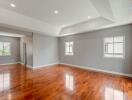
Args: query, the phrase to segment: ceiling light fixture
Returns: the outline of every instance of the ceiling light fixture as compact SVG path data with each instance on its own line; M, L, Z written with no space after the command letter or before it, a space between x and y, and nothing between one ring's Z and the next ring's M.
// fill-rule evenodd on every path
M14 8L16 7L16 5L12 3L9 5Z
M66 27L64 26L66 25L62 25L62 28Z
M92 18L90 17L92 16L88 16L88 19Z
M60 12L57 10L55 10L54 13L57 14Z

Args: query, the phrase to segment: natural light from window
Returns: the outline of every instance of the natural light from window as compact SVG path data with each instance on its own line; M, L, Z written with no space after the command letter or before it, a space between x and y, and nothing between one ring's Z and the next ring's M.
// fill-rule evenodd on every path
M11 55L10 48L10 43L8 42L0 42L0 56L10 56Z
M10 73L0 73L0 92L4 92L2 91L6 90L10 88Z
M123 92L112 88L106 87L105 90L105 100L124 100Z
M72 90L73 90L74 86L74 79L72 75L66 74L65 77L65 84L67 89Z
M65 42L65 55L73 55L74 54L73 51L73 43L74 45L73 41L69 42Z
M114 57L117 58L115 57L120 58L124 58L125 54L125 37L123 36L117 36L113 37L106 37L104 40L104 57Z

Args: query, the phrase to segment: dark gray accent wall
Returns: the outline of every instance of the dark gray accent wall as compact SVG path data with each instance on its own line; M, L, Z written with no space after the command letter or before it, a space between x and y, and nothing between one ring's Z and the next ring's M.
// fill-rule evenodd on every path
M20 38L14 37L0 36L0 42L10 42L11 44L11 56L0 56L0 64L14 63L19 62L20 62Z
M132 25L127 25L123 26L112 28L101 30L91 32L76 34L76 35L61 37L59 39L59 50L60 48L59 55L60 56L59 58L61 63L71 64L76 65L89 67L98 69L103 70L116 72L128 74L132 74ZM124 35L125 37L125 59L117 58L105 58L104 55L104 38L106 37L117 36L121 36L119 35ZM64 53L65 45L65 41L74 41L74 55L72 56L65 56Z
M50 64L58 63L58 39L56 37L52 37L44 35L38 34L33 34L33 65L34 67L47 65Z

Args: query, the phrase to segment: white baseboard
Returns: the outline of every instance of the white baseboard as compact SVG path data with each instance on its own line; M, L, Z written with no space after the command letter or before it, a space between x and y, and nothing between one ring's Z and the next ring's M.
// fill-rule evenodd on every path
M73 65L73 64L60 63L60 64L65 65L70 67L74 67L83 69L96 71L106 73L117 75L125 76L130 77L132 77L132 74L129 74L116 72L106 70L98 69L86 66Z
M106 70L98 69L86 66L82 66L70 64L64 63L51 63L53 64L49 64L37 66L33 67L29 65L26 66L31 69L36 69L46 67L50 67L57 64L61 64L71 67L79 68L83 69L96 71L106 73L117 75L125 76L132 77L132 74L130 74L115 72ZM18 64L24 64L20 62L14 62L16 63L12 63L0 64L1 65L5 65Z
M60 63L51 63L53 64L48 64L44 65L34 66L34 67L30 65L27 65L27 67L34 70L35 69L43 68L46 67L50 67L54 65L58 64ZM19 63L23 65L25 64L23 63Z
M21 62L14 62L12 63L8 63L0 64L1 65L8 65L19 64Z
M60 63L53 63L51 64L42 65L38 66L34 66L33 69L36 69L46 67L50 67L54 65L58 64Z
M26 65L28 68L33 69L33 66L29 65ZM24 65L24 63L20 62L20 64Z

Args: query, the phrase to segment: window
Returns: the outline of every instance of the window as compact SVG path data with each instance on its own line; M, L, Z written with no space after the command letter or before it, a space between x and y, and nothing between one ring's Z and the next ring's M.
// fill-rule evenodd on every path
M10 56L11 52L10 51L10 43L8 42L0 42L0 56Z
M65 42L65 55L73 55L73 42Z
M124 58L124 52L125 42L124 44L125 40L125 37L123 36L117 36L115 37L109 37L104 39L104 56L107 57L115 57Z

